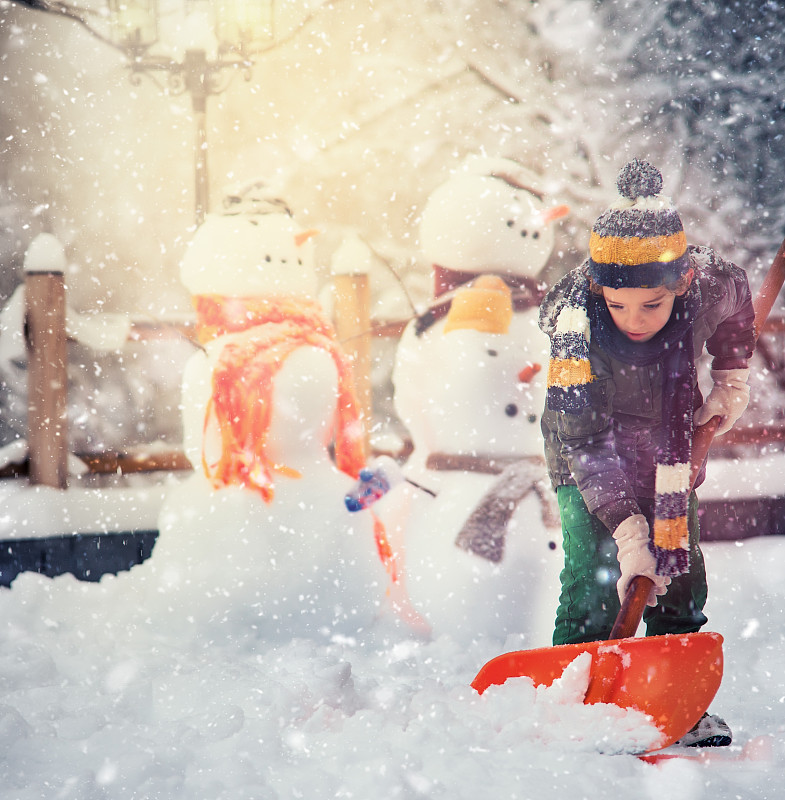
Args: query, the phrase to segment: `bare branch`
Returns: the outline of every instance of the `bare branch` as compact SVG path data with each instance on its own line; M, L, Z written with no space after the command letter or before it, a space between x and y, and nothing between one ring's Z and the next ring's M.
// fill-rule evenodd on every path
M97 12L66 3L59 0L9 0L13 3L46 13L56 14L71 19L83 27L92 35L105 44L122 51L122 49L109 38L93 27L88 20L89 15L95 16Z

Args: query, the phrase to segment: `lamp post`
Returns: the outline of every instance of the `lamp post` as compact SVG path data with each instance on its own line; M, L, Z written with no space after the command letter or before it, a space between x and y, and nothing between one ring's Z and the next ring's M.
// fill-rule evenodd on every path
M182 25L180 32L181 43L169 42L171 49L167 55L158 52L160 21L159 0L108 0L113 43L127 55L132 81L139 82L144 74L164 73L168 75L168 91L175 95L187 92L191 97L195 128L195 222L200 225L209 209L208 152L206 114L208 96L222 93L228 86L233 70L242 69L246 80L250 79L253 55L274 44L273 27L273 0L182 0Z

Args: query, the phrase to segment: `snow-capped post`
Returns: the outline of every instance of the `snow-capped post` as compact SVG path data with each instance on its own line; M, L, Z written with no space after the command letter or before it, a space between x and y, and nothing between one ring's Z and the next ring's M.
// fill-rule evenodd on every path
M332 256L331 265L335 299L334 318L338 340L352 362L357 399L366 433L366 457L369 451L368 436L372 418L371 383L371 348L370 291L369 276L372 260L371 250L359 237L353 236L344 240Z
M52 234L43 233L36 237L29 246L24 259L25 283L25 337L28 360L28 419L29 475L31 483L62 489L67 488L67 363L66 313L64 274L66 264L64 248Z

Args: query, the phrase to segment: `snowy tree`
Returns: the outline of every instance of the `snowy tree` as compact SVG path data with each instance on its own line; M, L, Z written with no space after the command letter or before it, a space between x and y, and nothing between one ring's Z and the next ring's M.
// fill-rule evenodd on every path
M592 10L594 38L590 41L565 40L555 25L566 11L557 4L541 4L562 10L542 15L549 40L564 54L575 44L569 84L574 91L576 82L587 85L589 103L595 106L613 153L616 148L658 159L680 183L673 196L699 234L750 270L759 258L762 268L768 265L785 232L785 188L780 178L785 146L782 129L785 106L781 91L785 70L781 31L785 22L785 4L765 0L750 2L714 0L597 0ZM577 58L583 70L573 66Z

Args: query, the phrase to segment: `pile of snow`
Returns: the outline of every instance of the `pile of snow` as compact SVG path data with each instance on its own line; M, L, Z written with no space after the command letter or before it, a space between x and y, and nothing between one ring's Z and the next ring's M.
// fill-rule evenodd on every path
M784 591L778 566L784 558L785 539L770 537L729 544L711 543L705 547L712 591L709 628L725 635L726 675L713 709L727 718L737 737L730 753L749 757L733 763L724 751L711 761L668 761L652 766L627 753L646 744L656 732L638 712L581 704L586 665L578 660L553 687L535 689L527 678L516 679L477 695L469 686L480 666L500 652L547 644L477 635L467 647L446 636L419 639L391 616L381 615L373 625L353 636L306 631L292 623L288 638L267 639L233 624L193 625L184 615L158 613L167 599L150 597L143 565L95 584L25 574L0 595L0 743L3 755L3 796L18 798L240 798L463 798L614 798L631 791L644 798L733 800L738 797L776 797L785 787L781 713L785 689L785 629L781 613ZM216 591L233 575L230 567L216 563Z

